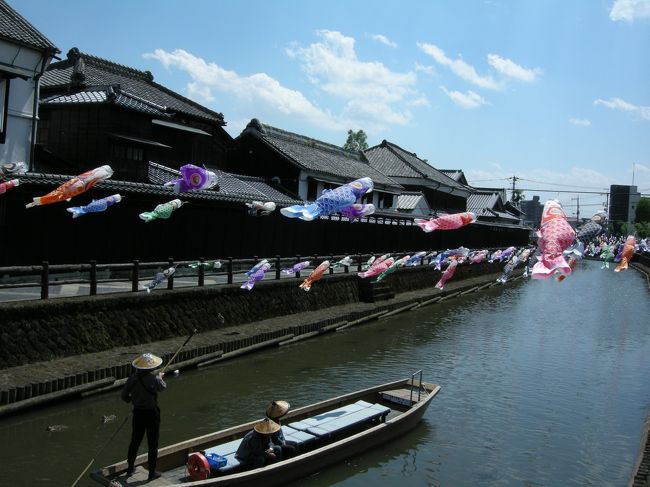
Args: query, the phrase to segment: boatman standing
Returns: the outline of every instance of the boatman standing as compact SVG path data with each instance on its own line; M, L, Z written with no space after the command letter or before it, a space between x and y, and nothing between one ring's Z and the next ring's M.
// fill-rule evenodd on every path
M158 393L167 387L163 379L164 373L160 372L154 375L154 370L161 365L163 359L150 353L146 353L133 360L134 373L129 377L122 391L121 396L124 401L131 402L133 406L132 433L127 459L128 464L127 476L134 474L134 465L138 450L145 433L147 434L148 450L149 481L158 478L161 474L156 471L160 425L160 411L157 401Z

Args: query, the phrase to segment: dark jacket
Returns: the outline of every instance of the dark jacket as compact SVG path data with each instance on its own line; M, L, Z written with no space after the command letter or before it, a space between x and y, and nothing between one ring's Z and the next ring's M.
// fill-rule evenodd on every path
M132 402L134 409L153 409L157 407L157 398L158 392L166 388L166 383L157 375L153 375L149 370L138 370L128 378L127 382L122 390L121 397L125 402Z

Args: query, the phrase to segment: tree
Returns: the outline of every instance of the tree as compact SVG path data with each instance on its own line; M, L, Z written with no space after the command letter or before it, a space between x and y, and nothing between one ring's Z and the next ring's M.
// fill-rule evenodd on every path
M524 195L523 190L519 189L515 189L512 194L512 195L511 199L513 203L518 204L523 200L525 196Z
M644 222L650 222L650 198L641 198L637 204L635 215L635 221L639 223Z
M368 149L367 136L365 132L361 129L356 132L352 130L348 130L348 137L346 142L343 147L344 149L352 151L363 151Z

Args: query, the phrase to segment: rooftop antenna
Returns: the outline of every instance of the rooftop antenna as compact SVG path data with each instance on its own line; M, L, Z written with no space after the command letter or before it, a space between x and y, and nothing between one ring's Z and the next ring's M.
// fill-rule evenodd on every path
M635 170L635 163L633 163L632 174L632 186L634 186Z

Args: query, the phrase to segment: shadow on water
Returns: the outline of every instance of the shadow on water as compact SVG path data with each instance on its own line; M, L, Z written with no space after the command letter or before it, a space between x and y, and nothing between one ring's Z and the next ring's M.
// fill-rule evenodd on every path
M287 487L294 487L303 486L314 487L335 485L343 482L347 485L373 485L373 479L375 475L383 476L382 470L399 468L400 476L411 485L423 485L418 479L423 475L419 472L430 467L429 459L422 459L422 448L424 444L435 438L435 426L423 421L408 433L390 443L349 458L335 468L327 468L301 480L287 484Z
M650 302L645 281L635 272L601 271L597 262L581 262L574 275L564 281L520 281L314 339L249 355L200 370L184 372L168 382L169 388L161 396L162 421L161 446L260 418L271 399L286 399L294 408L402 377L423 368L424 379L442 386L417 429L382 448L366 452L294 485L392 486L407 482L411 485L495 486L624 486L631 474L650 397L647 373L650 368ZM130 411L116 391L71 403L66 403L0 420L1 485L58 487L70 485ZM96 460L95 467L124 459L131 426L126 425ZM63 432L47 432L47 425L68 425ZM103 424L101 417L116 414L114 422ZM96 485L88 479L81 480L80 487Z

